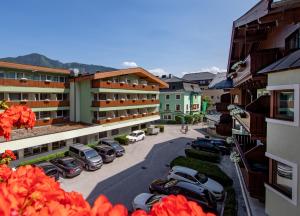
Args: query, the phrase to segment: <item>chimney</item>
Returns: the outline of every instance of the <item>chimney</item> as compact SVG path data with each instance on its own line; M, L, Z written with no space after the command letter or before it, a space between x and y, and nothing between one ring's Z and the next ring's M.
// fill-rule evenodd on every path
M169 78L172 78L172 74L169 74Z
M162 75L162 78L167 78L167 76L166 75Z

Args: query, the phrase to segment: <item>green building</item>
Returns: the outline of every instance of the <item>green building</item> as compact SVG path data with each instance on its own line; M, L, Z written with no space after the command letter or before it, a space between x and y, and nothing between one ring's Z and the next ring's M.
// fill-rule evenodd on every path
M175 120L175 116L181 116L193 114L199 114L201 110L201 90L199 85L174 76L169 75L168 77L164 76L162 78L163 81L169 84L169 88L161 89L159 97L160 103L160 111L161 119L167 121L171 120Z

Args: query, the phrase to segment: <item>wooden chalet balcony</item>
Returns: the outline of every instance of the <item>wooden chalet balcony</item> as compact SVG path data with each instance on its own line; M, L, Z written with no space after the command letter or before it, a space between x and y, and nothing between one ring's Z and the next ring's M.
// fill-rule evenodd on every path
M30 80L25 80L7 79L0 79L0 85L5 86L9 86L26 87L30 87L47 88L69 88L69 83L55 82L38 81Z
M229 112L227 108L230 103L226 103L221 102L217 103L216 104L216 108L217 112L224 113L228 113Z
M42 119L36 120L35 126L43 126L55 124L60 124L64 123L69 122L69 118L66 118L62 117L60 118L56 118L44 119L44 120Z
M219 123L215 125L216 127L216 133L222 136L231 136L232 134L232 122L230 123Z
M70 106L70 105L69 101L56 101L49 100L51 101L44 100L46 101L27 101L11 102L7 102L7 103L9 106L14 105L25 105L31 108L51 107L66 107Z
M97 101L93 101L92 104L93 107L108 107L125 106L129 106L144 105L159 104L159 100L153 99L149 99L151 100L115 100Z
M268 169L267 160L265 156L265 152L266 148L265 145L257 145L256 142L251 139L249 135L234 135L233 139L235 144L236 149L240 156L239 166L241 170L245 184L251 196L260 200L263 201L265 197L265 191L264 184L267 180L268 176Z
M145 117L159 115L159 112L153 112L155 113L150 113L140 114L124 116L112 118L108 118L97 120L95 120L94 118L93 123L100 124L105 124L119 122L128 120L133 119L137 119Z
M269 112L270 98L269 96L262 96L260 97L249 104L244 108L242 108L236 105L230 105L229 109L232 116L234 118L250 133L252 138L255 139L260 139L264 141L265 141L266 137L266 130L267 126L265 120L265 118L269 116Z
M155 85L147 85L137 84L119 83L108 82L97 80L92 80L92 88L102 88L119 89L135 90L152 91L159 91L159 86Z

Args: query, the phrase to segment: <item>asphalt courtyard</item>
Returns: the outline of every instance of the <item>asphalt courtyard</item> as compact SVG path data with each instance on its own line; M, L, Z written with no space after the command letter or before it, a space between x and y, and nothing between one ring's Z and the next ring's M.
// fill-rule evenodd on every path
M170 125L165 127L165 132L158 135L148 136L142 141L126 146L126 154L122 157L118 158L111 163L103 165L99 170L91 172L87 171L83 171L80 176L70 179L60 179L62 188L68 191L76 191L82 193L91 205L99 195L102 194L106 195L113 204L122 203L127 206L128 209L131 209L131 202L138 193L148 192L148 186L154 179L166 177L169 169L167 165L176 157L179 155L184 155L184 148L187 142L194 138L203 136L202 134L190 128L187 134L180 133L180 126L176 125ZM195 128L199 128L199 126L195 126Z

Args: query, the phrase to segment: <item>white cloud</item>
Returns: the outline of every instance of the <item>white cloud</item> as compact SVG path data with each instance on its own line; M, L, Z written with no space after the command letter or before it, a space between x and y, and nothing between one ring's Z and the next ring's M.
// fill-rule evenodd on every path
M209 72L217 74L218 73L222 72L226 72L226 69L223 69L216 66L211 66L213 67L205 68L201 68L201 69L197 71L183 72L182 71L182 75L184 75L190 73L206 72Z
M123 67L129 68L138 67L137 63L133 61L125 61L122 63Z
M148 71L153 74L157 76L158 76L162 77L160 76L165 75L169 73L164 70L165 69L160 68L156 68L154 69L149 69Z

